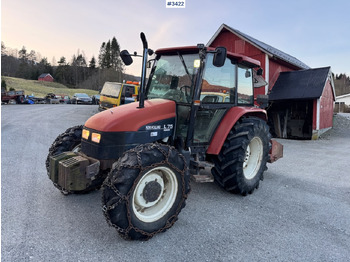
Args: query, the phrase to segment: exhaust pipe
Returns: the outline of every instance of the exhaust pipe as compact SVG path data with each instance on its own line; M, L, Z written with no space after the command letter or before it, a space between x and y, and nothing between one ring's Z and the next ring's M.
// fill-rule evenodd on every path
M139 104L139 108L143 108L144 107L145 91L146 70L147 59L148 51L148 44L144 33L142 32L141 31L140 35L143 45L143 54L142 69L141 78L140 93Z
M143 56L141 78L140 90L139 101L139 107L137 108L144 108L145 92L145 87L147 62L148 54L151 55L153 54L153 50L149 49L148 50L148 45L145 34L142 31L140 34L141 40L143 44ZM132 57L130 56L135 56L140 57L140 55L138 55L135 51L134 55L130 55L128 51L127 50L123 50L120 54L121 58L126 66L131 65L133 61Z

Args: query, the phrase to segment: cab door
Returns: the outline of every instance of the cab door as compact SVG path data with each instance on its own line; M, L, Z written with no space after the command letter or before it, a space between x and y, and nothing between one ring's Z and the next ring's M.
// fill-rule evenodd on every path
M236 100L237 70L237 66L227 57L224 66L220 67L214 66L212 62L213 54L208 54L206 66L203 76L200 98L200 107L195 118L194 137L193 143L205 144L209 143L216 129L227 110L236 104Z

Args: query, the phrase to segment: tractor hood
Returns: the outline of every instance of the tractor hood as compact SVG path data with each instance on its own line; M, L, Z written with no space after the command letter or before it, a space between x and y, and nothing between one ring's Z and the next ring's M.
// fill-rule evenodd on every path
M99 113L93 116L86 121L85 126L87 128L103 132L131 132L140 130L140 128L155 122L171 118L175 118L176 114L176 105L174 101L162 99L154 99L150 100L144 100L144 108L139 108L139 103L137 102L132 103L116 107Z

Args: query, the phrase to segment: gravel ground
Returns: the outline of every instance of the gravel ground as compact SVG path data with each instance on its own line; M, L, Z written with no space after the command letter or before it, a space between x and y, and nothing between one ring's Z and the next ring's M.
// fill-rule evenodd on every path
M342 137L343 134L346 138L349 133L350 127L350 113L339 113L334 116L333 124L333 128L320 137L322 139L330 139L335 136L340 137Z
M166 232L158 235L146 242L122 240L114 229L107 225L101 210L101 191L96 191L90 194L63 196L51 183L47 176L45 168L45 160L52 141L68 127L84 123L91 115L97 112L97 106L69 105L1 105L1 147L1 209L2 213L1 228L1 251L2 261L349 261L350 253L350 114L339 114L335 117L333 129L316 141L279 140L284 146L284 158L270 165L258 190L246 197L236 196L223 191L213 183L201 184L192 183L192 191L184 208L174 226Z

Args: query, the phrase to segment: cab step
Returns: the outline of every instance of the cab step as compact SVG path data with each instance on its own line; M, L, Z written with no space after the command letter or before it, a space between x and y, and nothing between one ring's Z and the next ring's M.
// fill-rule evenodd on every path
M194 170L196 171L194 175L192 172L192 180L195 182L201 183L214 182L214 178L211 174L211 173L210 169L215 166L214 165L213 163L206 161L193 161L192 164L195 168Z
M214 182L214 179L212 175L210 174L203 174L199 175L192 175L192 180L195 182L199 183L203 183Z

